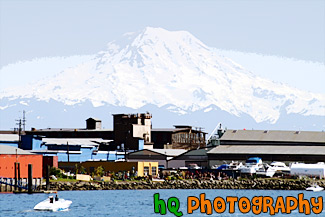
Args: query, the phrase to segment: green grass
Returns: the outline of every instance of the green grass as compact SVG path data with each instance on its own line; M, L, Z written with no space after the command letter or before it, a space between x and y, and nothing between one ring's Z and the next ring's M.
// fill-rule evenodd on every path
M57 178L57 180L50 180L50 182L76 182L77 180L76 179L62 178Z

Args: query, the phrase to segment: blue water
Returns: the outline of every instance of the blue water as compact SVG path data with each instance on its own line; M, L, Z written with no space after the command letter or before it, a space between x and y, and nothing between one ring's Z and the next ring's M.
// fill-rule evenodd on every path
M0 194L0 216L77 216L90 216L139 217L164 216L169 217L176 216L168 212L164 215L154 213L154 206L153 195L160 192L160 198L166 200L170 197L177 197L180 202L180 208L179 210L183 212L183 216L221 216L225 217L230 216L255 216L253 213L243 214L237 208L233 214L228 214L228 204L226 211L222 215L215 212L211 215L201 214L199 210L194 211L193 214L187 214L187 197L192 196L198 197L202 193L206 193L206 198L212 201L217 197L223 197L225 200L227 196L246 197L251 198L255 196L271 196L274 200L279 196L293 196L297 198L299 193L304 193L304 198L317 197L322 196L325 200L325 192L288 191L273 190L223 190L197 189L193 190L121 190L99 191L63 191L58 193L61 198L73 201L68 212L44 212L34 211L33 208L37 203L45 199L49 196L46 194L35 194L31 195L23 194ZM279 213L274 216L306 216L303 214L299 214L298 210L294 210L290 215ZM312 213L308 216L325 216L325 212L323 207L323 214L317 215ZM267 213L262 213L257 216L272 216Z

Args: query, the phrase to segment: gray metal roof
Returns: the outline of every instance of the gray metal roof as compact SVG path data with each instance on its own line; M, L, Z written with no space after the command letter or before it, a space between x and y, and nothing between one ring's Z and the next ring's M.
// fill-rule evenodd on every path
M130 153L130 155L147 155L148 152L145 151L148 151L162 155L164 155L170 157L174 157L186 152L188 150L182 149L145 149L141 150Z
M270 131L264 130L227 130L220 140L223 141L243 141L241 140L248 141L261 141L284 142L298 142L319 143L325 143L325 132L307 131L284 131L268 130Z
M160 154L162 154L168 156L173 156L173 157L177 156L186 152L188 150L182 149L146 149Z
M20 155L32 155L34 154L28 151L22 150L22 149L11 146L4 145L0 145L0 154L4 154L13 155L17 154Z
M19 135L17 134L0 134L0 142L11 142L9 143L14 142L18 142L19 140Z
M174 157L173 159L177 159L176 160L183 157L184 156L189 156L190 158L194 156L207 157L207 152L214 148L215 147L205 147L207 148L202 148L194 150L190 150L186 152L184 152L184 153Z
M268 145L264 146L248 145L221 145L214 148L207 153L210 154L253 154L257 155L262 154L269 154L290 155L324 155L325 158L325 146L274 146Z
M62 153L66 154L68 152L65 150L31 150L32 153L39 154L55 154ZM82 154L82 151L69 151L69 154Z
M47 144L45 145L67 145L67 143L70 145L79 145L84 147L87 146L98 146L100 142L101 143L106 142L110 142L113 140L106 140L99 138L44 138L41 140Z
M202 148L195 150L190 150L183 154L183 155L192 156L203 156L207 154L207 152L211 150L213 148L211 147L205 147L207 148Z

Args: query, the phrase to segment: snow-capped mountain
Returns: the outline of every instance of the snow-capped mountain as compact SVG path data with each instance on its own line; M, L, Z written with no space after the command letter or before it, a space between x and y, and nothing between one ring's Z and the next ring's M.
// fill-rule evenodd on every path
M218 54L214 48L210 48L186 31L168 31L161 28L146 27L142 32L124 34L121 39L111 42L107 46L107 50L100 52L89 60L73 67L67 68L51 77L45 78L19 88L13 87L0 92L1 103L0 107L3 111L19 104L27 106L31 104L31 100L60 103L69 106L79 106L90 101L94 108L109 106L125 108L136 110L150 105L180 114L192 114L196 112L206 113L216 110L238 117L249 116L258 123L264 122L274 124L278 121L281 115L319 116L323 118L325 114L325 95L307 92L283 84L258 77L230 59ZM33 111L37 108L29 108Z

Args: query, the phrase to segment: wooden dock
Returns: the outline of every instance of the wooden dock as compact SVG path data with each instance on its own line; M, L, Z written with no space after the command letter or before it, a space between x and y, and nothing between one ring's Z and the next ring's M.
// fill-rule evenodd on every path
M12 178L0 177L0 192L27 192L28 190L28 179L24 178L25 179L18 179ZM31 190L32 188L33 193L39 192L41 188L43 179L41 178L36 178L32 179L32 185Z

